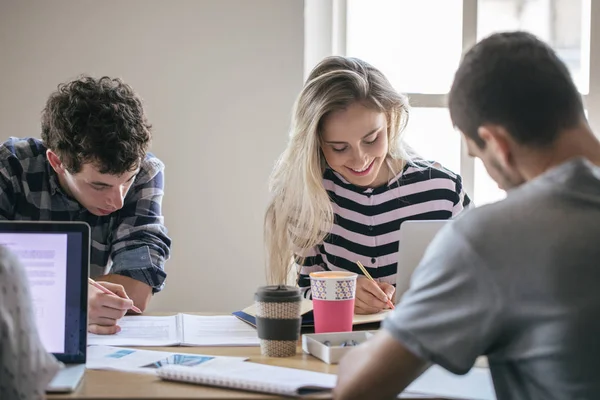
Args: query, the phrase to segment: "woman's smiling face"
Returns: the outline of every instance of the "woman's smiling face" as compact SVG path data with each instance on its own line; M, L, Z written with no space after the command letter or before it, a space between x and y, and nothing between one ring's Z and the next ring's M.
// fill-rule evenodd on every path
M388 143L387 120L384 113L366 107L360 103L354 103L346 109L334 112L328 115L323 122L321 136L321 148L329 167L340 174L349 182L360 187L376 187L387 183L388 175L384 161L388 152Z

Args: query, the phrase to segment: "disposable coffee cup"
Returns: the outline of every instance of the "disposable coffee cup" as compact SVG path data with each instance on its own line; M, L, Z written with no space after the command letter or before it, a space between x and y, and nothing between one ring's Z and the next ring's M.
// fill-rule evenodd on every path
M311 283L311 287L315 328L315 333L348 332L352 332L355 301L357 274L351 272L339 271L322 271L309 273Z
M291 286L279 285L259 287L255 295L256 323L261 350L261 354L270 357L289 357L295 355L300 334L301 322L300 310L302 297L299 288Z

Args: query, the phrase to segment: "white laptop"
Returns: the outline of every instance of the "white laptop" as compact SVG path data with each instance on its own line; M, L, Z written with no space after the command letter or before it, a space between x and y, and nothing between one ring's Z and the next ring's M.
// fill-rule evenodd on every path
M404 293L408 290L413 272L420 262L427 248L435 236L443 226L452 220L409 220L402 223L400 227L399 238L399 244L398 265L396 281L396 304L399 303Z
M48 222L0 221L0 243L11 249L25 266L28 278L38 330L44 347L65 365L50 382L47 392L73 392L81 381L85 371L87 328L87 309L90 239L90 226L82 222Z

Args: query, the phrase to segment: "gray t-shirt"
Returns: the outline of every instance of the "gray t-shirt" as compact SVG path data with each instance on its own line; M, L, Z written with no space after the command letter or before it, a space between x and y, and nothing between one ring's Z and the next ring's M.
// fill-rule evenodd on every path
M39 336L33 314L32 303L24 269L15 256L5 248L0 245L0 400L25 400L45 398L45 389L61 365L54 357L45 350Z
M469 210L442 229L433 241L413 275L410 288L403 297L400 305L382 325L415 354L454 373L467 373L478 356L487 354L498 399L600 399L600 168L580 158L575 158L510 191L504 201Z

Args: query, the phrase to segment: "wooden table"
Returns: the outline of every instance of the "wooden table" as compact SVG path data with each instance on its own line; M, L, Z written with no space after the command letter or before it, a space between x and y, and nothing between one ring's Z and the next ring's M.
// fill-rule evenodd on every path
M184 399L276 399L281 397L235 390L231 390L178 382L164 381L154 375L138 374L116 371L86 370L83 380L75 393L47 395L49 400L68 399ZM337 373L337 365L329 365L314 357L304 353L299 344L296 356L284 358L274 358L262 356L259 347L135 347L141 349L208 355L248 357L248 361L278 366L302 369L326 373ZM374 325L367 325L357 329L373 329ZM317 398L331 398L325 395Z
M198 385L175 382L166 382L153 375L136 374L116 371L87 370L84 379L76 392L65 395L49 395L47 399L192 399L275 399L280 397L234 390L227 390ZM142 349L223 356L234 356L249 357L249 361L279 366L296 368L328 373L336 373L337 366L327 364L309 355L303 354L300 346L296 356L285 358L273 358L261 356L259 347L159 347L145 348L139 347Z

